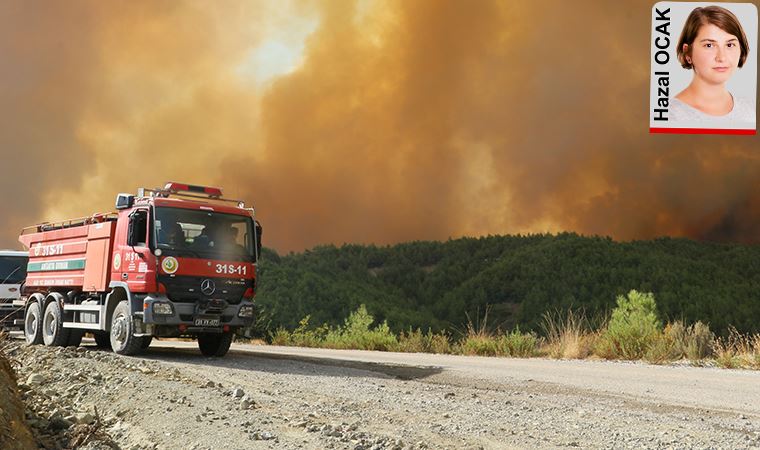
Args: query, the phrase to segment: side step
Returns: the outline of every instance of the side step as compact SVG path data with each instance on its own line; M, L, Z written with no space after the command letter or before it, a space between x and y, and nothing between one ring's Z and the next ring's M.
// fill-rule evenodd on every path
M79 329L94 330L100 330L100 323L78 323L64 322L62 326L65 328Z
M99 305L86 305L64 304L64 311L68 312L71 311L79 311L96 312L100 312L102 307L103 311L106 308Z
M72 322L66 321L62 324L63 328L80 329L101 331L106 330L101 318L106 314L106 308L104 305L94 304L64 304L64 313L73 313L74 320L79 320L81 314L88 315L90 319L95 319L97 314L97 322L86 322L78 321Z

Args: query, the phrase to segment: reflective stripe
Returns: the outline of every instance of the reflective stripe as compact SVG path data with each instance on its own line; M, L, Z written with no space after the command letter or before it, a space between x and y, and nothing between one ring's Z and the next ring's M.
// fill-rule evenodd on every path
M71 260L63 260L40 262L29 262L27 268L27 272L57 271L78 270L85 268L85 259L73 259Z

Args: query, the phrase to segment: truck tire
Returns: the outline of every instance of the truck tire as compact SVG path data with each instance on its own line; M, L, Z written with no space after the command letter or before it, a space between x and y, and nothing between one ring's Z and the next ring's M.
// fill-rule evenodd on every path
M65 346L70 346L77 347L80 345L84 334L84 330L74 329L70 329L68 341Z
M211 356L222 357L228 352L234 335L230 332L225 333L217 334L202 334L198 336L198 345L201 352L204 356Z
M148 349L151 343L152 343L153 337L151 336L142 336L141 338L142 342L141 346L142 350Z
M110 334L106 332L95 332L93 333L97 348L104 349L111 349Z
M134 332L132 319L127 301L120 302L116 307L113 313L111 325L110 340L111 346L114 352L121 355L134 355L138 353L142 350L142 338L134 336Z
M66 346L69 340L70 330L63 327L62 312L57 301L50 301L45 309L42 319L42 335L45 346Z
M24 320L24 333L25 339L28 345L38 345L43 342L42 333L42 321L41 317L40 306L37 301L32 301L27 307Z

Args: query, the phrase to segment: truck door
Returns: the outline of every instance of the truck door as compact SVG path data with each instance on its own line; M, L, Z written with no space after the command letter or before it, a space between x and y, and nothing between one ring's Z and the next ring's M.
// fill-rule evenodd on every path
M149 247L151 227L150 212L148 208L136 208L129 214L126 226L126 233L121 234L118 246L119 254L114 256L114 272L118 273L119 280L127 283L131 292L155 292L155 258Z

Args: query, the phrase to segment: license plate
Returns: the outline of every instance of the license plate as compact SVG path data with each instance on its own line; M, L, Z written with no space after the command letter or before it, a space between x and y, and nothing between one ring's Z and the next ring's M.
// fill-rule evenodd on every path
M220 324L220 319L218 318L197 318L193 321L195 326L208 327L218 327Z

